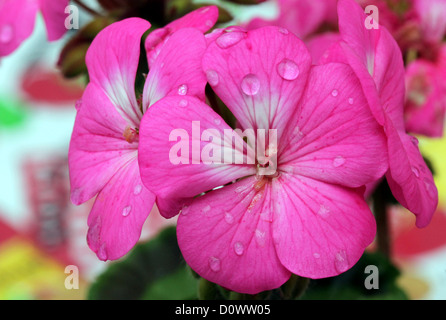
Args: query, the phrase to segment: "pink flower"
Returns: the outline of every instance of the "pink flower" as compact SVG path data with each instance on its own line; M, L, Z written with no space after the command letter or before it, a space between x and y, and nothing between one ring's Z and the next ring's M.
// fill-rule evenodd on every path
M292 33L278 27L265 27L247 32L231 28L224 31L209 46L203 58L203 65L209 84L238 120L241 130L252 130L256 135L248 135L247 141L235 133L224 120L207 105L197 98L172 96L159 100L146 114L141 121L139 162L143 183L164 202L159 211L166 217L175 216L181 210L177 226L179 246L188 265L204 278L234 291L251 294L279 287L294 273L304 277L319 278L337 275L352 267L375 237L375 220L364 199L362 186L381 177L387 169L384 133L371 114L357 78L349 66L335 63L311 67L311 58L305 45ZM251 152L259 141L266 151L252 159ZM223 155L244 161L218 161ZM185 141L181 150L176 147ZM221 133L235 135L228 138Z
M270 25L279 26L287 29L299 37L304 38L317 30L322 24L322 23L327 21L335 23L336 21L336 0L319 0L315 1L311 0L278 0L279 14L276 19L271 20L260 18L256 18L250 21L247 26L248 30Z
M113 24L101 31L92 43L87 53L86 60L90 81L83 95L81 104L77 114L70 145L69 156L69 163L72 203L81 204L97 195L88 220L89 229L87 239L90 247L101 260L116 259L128 252L139 239L142 226L155 202L155 196L142 185L137 158L140 138L139 133L140 122L149 107L161 98L171 95L189 95L204 99L205 76L201 69L201 58L207 45L202 32L193 28L181 29L171 35L151 67L146 79L141 99L137 99L135 92L135 80L139 63L141 37L150 27L150 22L137 18L131 18Z
M405 121L407 130L414 133L425 135L431 137L442 137L443 133L446 107L446 85L444 82L444 77L446 70L440 66L427 60L422 59L418 59L409 64L406 69L406 87L407 91L405 109Z
M414 8L418 16L423 38L429 42L441 42L446 33L446 0L414 0Z
M66 18L65 9L69 5L69 0L0 0L0 56L5 56L11 53L19 47L21 43L30 36L34 29L36 16L39 10L42 14L45 21L49 41L54 41L59 39L65 34L66 30L64 23Z
M190 27L195 28L203 32L203 33L209 30L216 22L218 18L218 8L215 6L206 6L195 10L178 19L175 20L163 27L155 30L148 35L145 42L145 46L147 54L149 66L153 63L165 42L166 42L172 33L182 28Z
M389 170L386 177L393 194L398 201L417 216L416 223L418 227L426 226L430 221L438 203L438 193L431 174L419 150L417 138L407 135L403 115L405 95L405 72L401 52L397 44L385 27L381 26L377 29L368 29L364 27L365 15L361 7L353 0L339 0L338 4L339 26L342 41L332 47L325 61L342 61L349 64L358 76L372 112L379 123L384 127L387 137L387 145L389 157Z

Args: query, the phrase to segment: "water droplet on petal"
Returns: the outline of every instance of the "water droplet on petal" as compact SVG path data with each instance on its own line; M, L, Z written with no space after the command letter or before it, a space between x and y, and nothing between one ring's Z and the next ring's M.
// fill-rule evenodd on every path
M126 206L122 211L122 215L123 217L127 217L130 213L132 208L131 206Z
M260 215L261 219L266 222L271 222L273 221L272 214L271 212L262 212Z
M234 222L234 218L232 214L228 212L225 212L225 220L228 224L232 224Z
M435 185L430 179L426 178L423 179L425 184L426 190L429 196L433 199L435 199L437 194L437 191Z
M139 184L135 186L134 189L134 195L139 195L141 192L143 188L141 184L140 186Z
M187 106L188 105L188 101L184 99L180 100L178 105L183 108Z
M298 77L299 73L299 69L297 64L293 61L288 59L283 59L277 66L277 71L278 73L283 79L288 80L294 80Z
M215 117L214 122L216 125L220 125L221 123L221 119L217 118L216 119Z
M264 247L266 243L265 231L262 231L257 229L256 231L255 229L255 236L257 244L261 247Z
M206 71L206 76L208 81L211 86L217 86L219 82L219 77L218 73L214 70L211 69Z
M419 170L415 167L410 168L412 169L412 171L417 178L421 175L420 174Z
M348 102L351 106L354 102L354 99L353 98L349 98L348 101Z
M221 264L220 259L219 259L216 257L210 257L208 263L209 261L209 266L212 271L216 272L220 271L221 267Z
M181 95L186 95L188 90L188 86L185 84L181 85L180 85L178 89L178 94Z
M235 254L240 256L243 255L244 251L244 245L240 242L236 242L234 245L234 250Z
M99 248L97 252L97 254L98 258L102 261L106 261L108 258L107 252L106 245L105 243L102 243Z
M333 161L333 166L337 168L345 164L346 160L341 156L336 157Z
M419 141L416 137L412 136L411 135L411 140L414 145L418 147L419 143Z
M251 96L255 95L259 92L260 86L260 81L258 77L256 75L252 74L248 74L242 79L241 88L243 92L247 95Z
M279 28L279 32L286 35L290 33L289 32L286 28L280 27Z
M14 36L14 29L11 25L7 24L6 24L0 27L0 43L6 44L12 41L12 40Z
M210 205L206 205L206 206L202 208L202 213L206 213L210 211L211 210L211 206Z
M338 90L334 89L331 94L332 94L333 98L334 97L338 96L338 92L339 94Z
M233 32L229 32L221 34L216 40L217 45L222 49L226 49L240 42L246 35L246 33L242 32L235 31Z
M345 272L348 268L348 264L347 257L345 251L342 250L335 254L335 266L336 270L340 273Z
M183 216L187 215L189 212L189 207L185 205L181 208L180 212Z
M330 210L327 206L321 205L318 211L318 215L324 218L328 217L330 212Z
M317 259L321 258L320 257L320 254L318 253L313 253L313 257Z

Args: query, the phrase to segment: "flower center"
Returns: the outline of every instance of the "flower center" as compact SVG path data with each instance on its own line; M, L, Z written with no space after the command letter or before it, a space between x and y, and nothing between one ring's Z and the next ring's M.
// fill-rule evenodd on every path
M139 140L139 128L133 128L129 126L127 126L124 131L123 134L124 139L130 144L135 142Z

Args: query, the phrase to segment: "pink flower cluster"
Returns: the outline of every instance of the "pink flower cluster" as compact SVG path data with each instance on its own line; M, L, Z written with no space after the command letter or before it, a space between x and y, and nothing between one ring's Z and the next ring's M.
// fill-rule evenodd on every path
M376 223L364 197L365 186L386 177L396 199L417 216L417 226L422 227L429 223L437 205L438 197L431 173L424 162L415 138L406 133L403 112L405 100L405 72L401 51L391 34L383 27L377 30L364 28L366 14L354 0L339 0L337 9L340 33L320 55L317 63L305 43L288 29L281 26L264 26L248 30L235 26L206 33L217 22L218 10L213 6L201 8L162 28L151 32L144 42L149 67L141 98L135 92L141 38L150 27L149 22L138 18L130 18L113 24L100 32L91 45L86 58L90 79L78 109L69 151L69 163L73 202L79 204L96 197L89 219L88 243L101 260L118 259L127 253L138 241L143 224L155 203L163 217L170 218L179 215L177 229L179 246L188 265L201 276L230 290L250 294L279 287L293 274L311 278L322 278L338 275L352 267L375 237ZM205 85L210 87L237 119L237 129L257 132L274 130L276 139L264 139L265 159L257 156L254 163L206 162L195 154L179 149L181 162L170 162L173 148L178 142L170 133L180 128L190 139L186 147L210 150L221 149L232 155L243 154L256 146L249 138L235 137L237 147L217 133L234 129L207 104ZM263 173L262 167L274 158L275 172ZM212 139L203 142L204 132L213 132Z

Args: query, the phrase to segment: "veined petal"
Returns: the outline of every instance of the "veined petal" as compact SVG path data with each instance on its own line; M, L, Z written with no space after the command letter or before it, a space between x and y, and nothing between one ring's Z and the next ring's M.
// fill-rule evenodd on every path
M311 58L308 51L302 41L292 34L275 27L266 27L246 32L231 27L226 30L210 44L203 59L203 66L211 86L216 93L236 117L243 129L278 129L278 139L294 111L304 89L311 63Z
M188 95L197 97L204 101L205 97L204 91L206 83L206 78L201 66L202 57L206 48L206 42L203 34L199 30L192 28L183 28L172 34L164 45L156 60L151 67L145 83L143 97L143 112L160 99L169 95Z
M98 195L89 216L88 221L89 230L87 236L87 240L90 247L97 255L100 260L114 260L119 258L126 254L136 243L140 237L142 227L153 206L156 197L143 186L140 178L138 165L136 157L134 160L129 162L120 168Z
M8 55L18 48L22 42L30 36L34 29L36 16L38 9L38 3L33 1L23 0L4 0L0 2L0 57Z
M123 135L128 125L127 121L122 118L102 89L94 83L90 83L85 90L82 99L82 104L77 114L70 143L68 156L71 188L71 199L73 203L80 204L90 199L100 191L116 172L120 168L133 159L137 157L138 142L128 143Z
M190 198L212 189L226 184L235 180L255 173L254 159L250 158L252 165L248 165L248 146L238 134L233 135L236 143L232 144L232 139L226 139L225 132L232 133L233 131L218 114L200 100L189 96L170 96L160 100L147 111L142 120L140 130L139 160L141 171L142 180L146 187L161 198ZM241 158L240 164L233 164L232 156ZM176 213L166 214L160 205L160 211L165 217Z
M86 60L90 78L90 82L94 83L103 90L122 117L127 120L132 127L138 127L142 116L142 112L137 102L135 94L135 82L139 59L141 37L145 31L150 28L150 23L145 20L137 18L130 18L112 24L100 32L93 41L87 53Z
M279 147L279 168L322 181L343 185L349 187L358 187L381 178L388 169L386 147L386 139L383 129L375 120L369 108L361 88L360 82L351 68L347 65L335 63L331 63L319 66L315 66L311 70L306 89L295 115L290 123Z
M376 224L372 213L364 200L362 191L329 184L300 176L288 175L283 175L273 182L271 196L274 200L274 218L272 222L272 229L275 248L281 262L289 271L303 277L314 278L323 278L337 275L346 271L358 261L367 246L373 241L376 230Z
M393 126L390 119L387 119L386 131L388 138L388 151L391 156L389 158L389 171L386 175L389 185L395 198L406 208L416 215L416 226L423 227L429 224L436 209L438 204L438 192L434 182L432 174L426 164L419 150L417 139L399 131Z
M260 190L255 189L256 177L250 177L197 198L193 200L191 204L183 209L179 217L177 226L178 242L183 255L189 266L200 275L206 279L236 292L253 294L266 290L275 289L284 283L291 276L290 272L283 267L277 256L274 247L271 230L271 210L272 200L270 188L266 186Z

